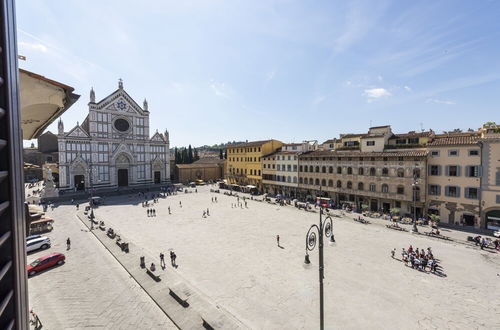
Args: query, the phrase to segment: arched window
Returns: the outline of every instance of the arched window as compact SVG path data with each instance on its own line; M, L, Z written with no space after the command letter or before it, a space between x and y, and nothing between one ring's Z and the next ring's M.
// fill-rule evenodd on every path
M362 167L361 166L358 170L358 174L360 175L364 175L364 168Z
M316 166L315 168L315 172L318 173L320 172L319 166Z
M342 183L339 179L336 184L337 189L338 188L342 188Z
M397 171L397 177L404 177L404 169L402 168L398 168Z
M291 183L291 177L289 176L287 176L287 182L290 183Z
M319 186L320 185L320 181L317 177L315 180L315 185Z
M339 167L337 167L337 174L342 174L342 169L339 165Z
M333 168L331 165L329 168L329 173L332 174L333 172Z
M364 190L364 186L363 182L359 182L358 185L358 190L363 191Z
M309 172L312 172L310 173L314 172L314 169L312 165L310 166L309 167Z
M321 185L324 186L326 186L326 179L322 179L321 181Z
M420 187L416 186L414 189L414 195L415 201L420 201Z
M304 172L308 172L308 166L304 166Z
M389 191L389 186L386 184L382 184L382 185L381 189L383 193L388 193Z
M299 184L303 184L303 178L301 177L299 177Z
M303 168L301 164L299 167L299 172L303 172Z
M416 168L413 170L413 177L416 178L420 178L420 169Z
M382 175L384 176L388 176L389 175L389 171L388 168L383 168L382 171Z
M352 175L352 169L353 168L349 167L347 169L347 174Z
M297 183L297 178L295 175L293 178L293 183Z
M376 190L376 185L374 183L370 183L369 188L370 192L375 192Z
M375 176L376 174L376 170L373 166L371 169L370 167L370 176Z
M397 189L397 194L404 194L404 186L400 185L402 186L398 186Z
M322 173L326 173L326 166L322 166Z
M331 179L328 180L328 185L329 187L333 187L333 180Z
M352 189L352 183L353 182L349 181L347 183L347 189Z

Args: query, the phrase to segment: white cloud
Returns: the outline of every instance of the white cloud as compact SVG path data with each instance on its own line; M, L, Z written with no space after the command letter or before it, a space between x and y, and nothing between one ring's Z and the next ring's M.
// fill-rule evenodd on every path
M318 96L313 100L312 104L316 106L317 105L318 105L326 100L326 96Z
M383 88L372 88L370 89L365 89L363 93L363 94L367 99L368 103L376 100L377 99L388 97L392 95L389 91Z
M456 104L456 102L448 100L445 100L435 99L430 98L426 100L426 103L445 104L443 105L452 105Z
M411 92L412 90L409 86L405 86L403 87L406 91Z
M17 44L19 44L21 51L22 53L22 51L27 49L37 51L44 53L45 53L49 50L48 47L41 43L37 42L32 43L28 42L21 41Z
M228 91L227 93L227 88L225 84L221 82L217 82L213 80L212 80L210 84L210 87L213 92L216 96L225 98L229 98Z

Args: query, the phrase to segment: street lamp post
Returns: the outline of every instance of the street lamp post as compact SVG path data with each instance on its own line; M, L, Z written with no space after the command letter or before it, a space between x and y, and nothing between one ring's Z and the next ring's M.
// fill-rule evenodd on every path
M308 252L314 250L318 239L319 261L319 277L320 299L320 329L324 330L324 295L323 290L324 268L323 245L323 236L328 238L331 245L335 244L335 240L333 232L333 225L332 218L328 215L323 221L323 209L320 203L320 210L319 225L313 224L309 229L306 236L306 251L304 263L304 266L309 266L311 263Z
M412 188L413 194L413 227L412 231L416 233L418 230L416 222L417 221L416 214L416 203L417 197L416 193L418 186L419 183L418 180L416 173L414 173L413 178Z

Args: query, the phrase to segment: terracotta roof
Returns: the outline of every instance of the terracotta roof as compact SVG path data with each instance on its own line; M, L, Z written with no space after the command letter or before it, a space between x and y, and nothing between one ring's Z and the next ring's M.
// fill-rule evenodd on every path
M336 141L336 139L330 139L325 141L324 140L323 144L329 144L337 142Z
M340 139L341 138L349 138L362 137L368 135L365 133L361 134L349 134L341 135Z
M217 164L224 163L225 159L221 159L217 157L218 158L212 157L207 157L205 158L201 158L193 163L194 164Z
M392 151L380 152L372 152L350 151L345 151L323 150L318 151L314 151L309 153L303 154L304 157L424 157L429 153L425 150L398 151L390 152Z
M285 154L289 155L296 154L294 155L301 153L300 151L278 151L277 154Z
M255 141L243 143L241 143L233 145L228 145L227 148L236 148L247 147L251 147L260 146L268 142L273 141L271 140L263 140L259 141Z
M176 164L176 167L181 168L209 168L218 167L222 164L212 163L194 163L190 164Z
M395 135L391 136L391 139L400 138L408 138L423 137L427 137L431 136L433 132L429 131L425 132L415 132L401 133L393 134Z
M458 145L473 145L477 143L481 136L477 134L459 134L455 135L444 135L436 136L432 141L428 143L428 146L435 146Z

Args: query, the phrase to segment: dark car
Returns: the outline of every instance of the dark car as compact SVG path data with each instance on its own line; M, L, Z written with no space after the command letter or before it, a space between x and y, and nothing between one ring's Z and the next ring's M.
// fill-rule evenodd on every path
M65 261L65 255L61 253L56 252L39 258L34 261L27 266L27 270L28 276L32 276L41 271L54 266L63 264Z

